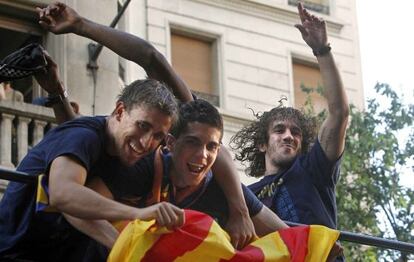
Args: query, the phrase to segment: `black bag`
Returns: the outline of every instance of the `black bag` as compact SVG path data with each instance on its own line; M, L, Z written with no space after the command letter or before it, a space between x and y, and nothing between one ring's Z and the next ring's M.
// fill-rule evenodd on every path
M32 43L14 52L3 59L0 63L0 83L6 81L10 81L16 79L24 78L40 71L45 70L47 62L43 54L43 49L40 45L36 43Z

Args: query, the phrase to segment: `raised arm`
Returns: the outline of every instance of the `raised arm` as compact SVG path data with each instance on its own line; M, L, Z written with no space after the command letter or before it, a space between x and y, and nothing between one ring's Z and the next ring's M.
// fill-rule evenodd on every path
M301 33L304 40L313 51L318 61L325 89L325 93L328 104L328 115L326 119L323 123L319 131L318 136L321 146L329 160L334 161L338 159L344 150L346 127L348 122L349 108L348 101L341 79L328 43L326 25L324 20L308 13L300 2L298 7L301 24L295 25Z
M229 210L229 218L225 229L231 237L231 241L234 247L240 249L247 245L256 238L256 234L253 223L249 215L248 209L244 198L239 175L229 151L222 145L219 154L212 168L215 177L218 183L223 190L228 202Z
M71 8L62 3L58 2L43 9L37 8L40 19L40 25L47 30L56 34L69 33L74 33L91 39L107 47L122 57L126 59L134 62L141 66L146 72L149 77L166 83L173 91L177 98L184 102L192 100L191 92L184 82L174 71L171 66L162 54L155 49L151 44L144 40L131 34L102 25L96 23L82 17Z
M56 119L59 124L72 119L77 118L70 104L67 94L66 90L59 76L57 64L53 60L45 50L43 52L47 62L47 64L45 72L40 72L35 75L36 80L43 89L48 92L50 98L54 99L52 105L55 115Z

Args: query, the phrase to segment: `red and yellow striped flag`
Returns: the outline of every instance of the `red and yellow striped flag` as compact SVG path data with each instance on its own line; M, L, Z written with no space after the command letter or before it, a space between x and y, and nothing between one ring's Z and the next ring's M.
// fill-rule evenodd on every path
M170 261L187 261L191 262L200 261L231 261L236 262L245 261L325 261L333 245L339 236L339 232L322 226L306 226L284 229L267 235L253 242L242 250L235 250L230 243L228 234L210 217L206 214L190 210L185 210L186 222L181 228L173 231L156 227L154 221L132 221L122 232L111 252L107 262Z

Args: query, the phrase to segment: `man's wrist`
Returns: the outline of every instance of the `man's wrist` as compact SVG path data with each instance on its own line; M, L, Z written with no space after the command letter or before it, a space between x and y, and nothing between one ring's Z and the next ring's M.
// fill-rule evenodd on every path
M49 93L47 99L46 104L44 104L48 107L55 105L55 104L63 102L67 97L68 99L68 94L66 90L67 89L63 89L63 91L58 93Z
M245 215L249 216L249 212L247 206L242 204L238 203L238 206L229 204L229 213L239 215Z
M75 26L74 33L81 36L87 37L89 36L89 32L88 32L90 28L90 25L95 23L83 17L80 17L80 18L76 25Z
M330 44L328 42L327 44L323 46L318 48L312 49L314 56L319 57L317 56L322 56L328 54L331 50Z

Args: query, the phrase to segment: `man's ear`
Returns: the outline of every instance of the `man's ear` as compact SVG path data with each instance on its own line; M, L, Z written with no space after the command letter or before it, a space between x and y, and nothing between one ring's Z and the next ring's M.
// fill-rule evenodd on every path
M258 148L260 152L265 153L267 150L267 145L265 144L260 144L258 147Z
M116 107L113 113L113 114L118 121L120 121L124 112L125 112L125 107L123 102L119 101L116 103Z
M172 151L174 147L176 140L176 138L171 134L169 132L165 139L166 145L169 151Z

